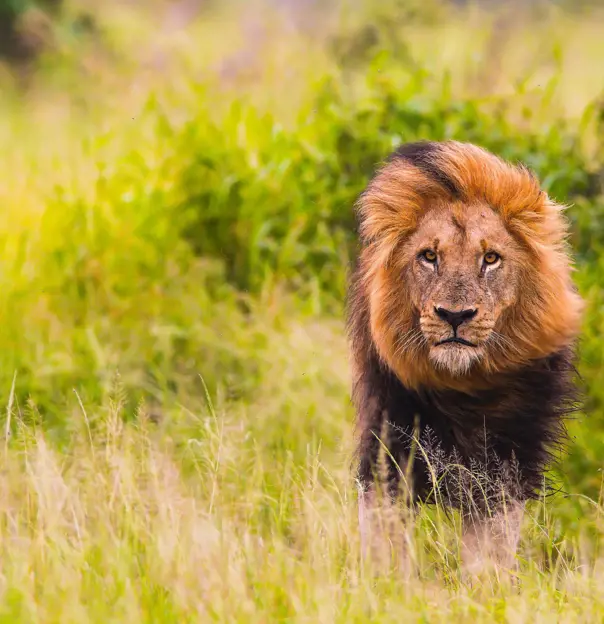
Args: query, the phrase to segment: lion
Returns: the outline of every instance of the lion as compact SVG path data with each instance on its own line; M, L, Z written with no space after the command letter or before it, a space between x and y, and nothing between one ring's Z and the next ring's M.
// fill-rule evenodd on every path
M469 570L490 561L506 567L514 563L525 502L538 495L554 451L565 438L564 417L577 407L574 360L584 304L572 281L572 264L567 242L568 225L561 205L548 197L534 174L524 165L514 165L473 144L449 141L407 143L392 153L356 202L360 247L348 294L348 329L358 444L359 519L364 553L367 549L373 527L370 515L379 507L379 486L383 484L388 502L403 491L412 502L439 500L462 511L464 528L462 557Z

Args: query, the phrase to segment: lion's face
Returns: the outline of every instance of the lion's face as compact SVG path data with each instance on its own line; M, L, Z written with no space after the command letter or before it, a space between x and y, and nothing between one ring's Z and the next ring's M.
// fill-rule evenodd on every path
M500 217L488 206L477 204L461 207L452 205L435 209L426 215L405 246L403 261L405 265L405 288L417 313L417 322L421 337L414 333L410 339L424 341L432 365L455 375L464 374L488 352L490 346L496 347L506 340L506 336L498 331L502 314L516 302L518 285L523 264L531 261L507 231Z

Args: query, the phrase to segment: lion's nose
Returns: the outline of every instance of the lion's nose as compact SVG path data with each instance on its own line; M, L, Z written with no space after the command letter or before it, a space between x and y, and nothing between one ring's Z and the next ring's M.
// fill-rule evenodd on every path
M443 320L450 324L454 331L463 323L470 320L475 317L477 313L477 309L467 309L459 311L453 311L445 309L441 307L435 307L435 313Z

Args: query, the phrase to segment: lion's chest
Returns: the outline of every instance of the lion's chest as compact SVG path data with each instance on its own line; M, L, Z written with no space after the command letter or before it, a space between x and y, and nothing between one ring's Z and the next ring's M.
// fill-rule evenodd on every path
M412 458L413 478L417 495L422 498L431 498L436 490L449 503L460 507L469 496L476 505L476 495L484 503L501 493L521 497L538 487L541 471L547 456L546 444L549 437L549 425L556 408L549 402L540 404L541 411L537 415L534 404L515 389L513 395L504 390L473 396L455 392L423 394L410 393L404 390L398 397L395 408L390 410L390 424L399 458Z

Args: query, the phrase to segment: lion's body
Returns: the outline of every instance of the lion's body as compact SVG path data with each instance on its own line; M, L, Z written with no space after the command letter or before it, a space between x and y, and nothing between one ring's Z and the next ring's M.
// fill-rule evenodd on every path
M498 385L469 394L455 390L410 390L374 356L369 356L355 389L355 401L359 415L359 478L366 487L374 482L378 456L385 445L395 461L387 461L388 481L391 490L400 485L400 469L415 499L433 501L435 488L440 501L468 511L483 510L488 503L494 509L500 504L502 492L508 499L525 500L534 496L543 484L543 474L552 452L564 438L563 418L574 406L574 386L572 382L572 351L564 350L532 363L520 371L501 376ZM412 453L413 459L407 475L407 463Z
M349 329L353 375L353 400L356 408L359 439L359 478L366 487L375 481L381 449L387 449L386 478L391 486L404 482L415 497L428 498L435 492L451 504L460 504L470 488L470 505L483 510L497 490L506 489L506 495L521 502L537 493L552 449L563 438L563 417L573 406L572 359L583 305L570 280L571 267L565 242L567 228L560 206L551 201L528 170L510 164L470 144L447 142L408 144L396 152L370 183L358 202L361 249L349 292Z

